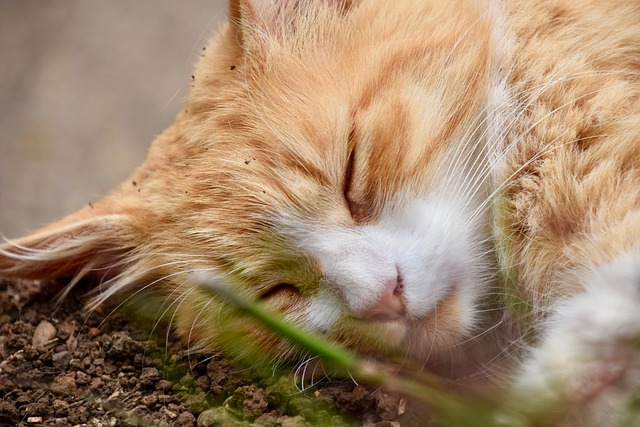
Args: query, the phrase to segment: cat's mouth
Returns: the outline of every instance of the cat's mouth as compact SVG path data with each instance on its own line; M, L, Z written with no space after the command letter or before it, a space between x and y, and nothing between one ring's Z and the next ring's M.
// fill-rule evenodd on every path
M406 320L407 314L406 303L403 295L396 296L383 296L382 300L377 302L375 306L369 308L361 314L351 315L355 318L367 322L375 323L398 322Z
M376 324L380 323L391 324L404 324L410 328L414 325L436 322L438 318L455 316L458 312L457 305L459 290L457 284L448 285L448 289L433 303L433 307L424 314L416 315L411 313L411 309L412 303L404 293L399 293L397 300L383 301L381 306L370 312L367 316L363 316L356 314L350 314L348 317L354 320L366 323Z

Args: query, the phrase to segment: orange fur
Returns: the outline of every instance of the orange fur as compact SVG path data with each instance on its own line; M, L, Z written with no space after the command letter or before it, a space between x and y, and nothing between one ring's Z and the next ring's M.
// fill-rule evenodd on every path
M506 143L517 142L509 154L503 178L514 175L505 190L510 214L505 227L511 231L514 263L518 265L520 287L535 304L545 305L544 299L553 300L562 294L576 292L570 287L572 270L600 264L628 251L638 242L640 219L638 184L640 180L640 122L634 119L640 112L640 53L639 10L629 2L611 2L607 3L546 1L535 5L539 20L532 22L528 2L514 2L514 7L508 9L517 42L513 47L511 85L521 93L518 103L526 107L511 132L506 135Z
M497 293L511 293L524 300L530 311L511 318L524 335L529 325L541 334L557 303L585 291L584 275L634 250L640 238L640 8L635 1L564 0L481 2L462 0L260 2L247 0L230 3L230 21L213 40L196 68L191 92L175 123L154 141L147 160L130 178L96 204L0 249L0 271L9 276L33 278L71 277L89 267L110 270L110 285L100 302L117 292L152 285L169 298L164 309L174 311L176 329L189 347L217 351L222 337L219 302L191 283L192 273L205 270L226 280L245 294L258 297L302 326L312 298L328 281L321 257L305 246L307 241L332 230L358 231L379 227L389 218L400 218L410 201L441 197L454 199L473 240L466 255L477 262L471 267L486 301ZM457 343L488 326L463 306L464 291L451 289L424 318L374 324L358 321L345 288L332 291L348 314L325 332L365 352L396 351L421 361L455 352ZM246 331L276 355L292 356L290 347L246 324ZM514 288L502 289L490 279L498 270ZM513 316L504 300L498 299L505 317ZM489 244L498 261L492 266Z

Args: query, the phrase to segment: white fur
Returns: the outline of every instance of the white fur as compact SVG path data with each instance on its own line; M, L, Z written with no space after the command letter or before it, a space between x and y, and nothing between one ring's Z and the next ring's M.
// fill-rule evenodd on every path
M487 13L492 22L492 38L493 56L486 111L487 115L486 141L486 150L494 186L498 187L502 184L505 154L508 149L504 142L504 134L512 125L516 118L517 109L508 87L507 76L510 71L509 64L504 63L503 58L513 49L515 36L511 33L507 25L501 0L488 0L486 7Z
M307 308L305 317L306 321L305 325L310 330L318 332L327 332L331 327L339 318L342 312L340 303L335 295L326 289L320 289L314 296L310 298L310 303Z
M299 249L313 257L319 266L324 279L321 289L307 309L309 324L316 328L327 329L339 317L331 307L335 303L344 315L356 315L375 302L389 280L395 280L399 275L406 304L407 318L415 320L430 314L439 302L455 291L465 306L462 310L467 318L463 323L470 322L474 312L474 304L480 289L485 283L479 274L481 262L475 226L467 222L469 213L455 203L433 197L411 202L400 208L388 208L377 223L347 228L323 228L301 223L286 227L289 237Z
M503 156L502 132L509 113L510 97L504 82L507 71L501 68L500 58L511 47L500 0L485 0L486 15L494 22L495 49L492 60L492 79L484 115L478 118L478 128L451 143L451 151L443 160L440 171L445 174L428 194L418 194L424 189L407 189L385 203L385 210L377 223L360 226L339 228L335 225L310 223L309 219L282 217L273 221L280 224L279 231L299 250L312 258L319 267L323 280L321 287L306 310L309 327L326 330L343 315L357 315L375 302L388 282L400 276L408 320L416 320L429 315L444 298L455 292L460 306L461 323L470 328L475 318L475 305L479 294L487 285L488 266L484 259L486 247L483 225L487 218L488 201L484 199L492 168L498 168ZM423 92L420 87L412 87L410 99L418 103L426 103L420 96ZM430 134L427 128L414 133L419 137ZM429 103L433 103L433 92L429 91ZM421 124L434 122L421 117ZM341 309L339 313L333 308L334 303Z
M607 264L590 269L581 275L586 291L558 305L555 314L548 324L540 345L532 351L530 360L526 363L516 385L518 389L529 394L533 393L544 401L556 402L566 399L586 405L592 417L607 426L615 421L607 417L607 410L616 400L629 395L623 391L640 381L640 359L637 354L640 341L640 250L637 248ZM626 402L616 402L616 408Z

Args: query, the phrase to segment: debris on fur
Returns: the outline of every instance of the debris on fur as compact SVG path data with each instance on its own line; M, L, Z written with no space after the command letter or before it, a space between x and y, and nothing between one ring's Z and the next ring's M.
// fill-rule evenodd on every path
M87 315L80 292L74 292L57 308L51 294L40 283L4 281L0 280L0 425L37 426L174 426L178 427L235 426L343 426L392 427L427 424L425 420L408 410L406 401L400 396L364 387L351 381L324 381L302 393L298 390L290 372L261 372L236 366L232 361L220 356L195 359L177 355L181 350L171 344L166 349L164 333L151 334L129 321L120 313L101 312ZM46 284L47 289L57 290L56 284Z

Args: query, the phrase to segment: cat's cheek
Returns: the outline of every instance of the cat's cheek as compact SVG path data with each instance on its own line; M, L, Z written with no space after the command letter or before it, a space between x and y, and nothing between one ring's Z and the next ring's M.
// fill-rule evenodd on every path
M427 362L432 355L437 352L444 352L454 349L459 342L467 338L470 330L475 326L475 300L469 299L467 295L456 288L450 293L427 315L410 323L410 332L407 337L410 344L408 355L414 359Z
M305 312L305 325L308 329L316 332L325 333L331 329L339 319L342 313L341 303L337 297L331 292L326 289L320 289L317 293L310 298L309 303L306 307Z

